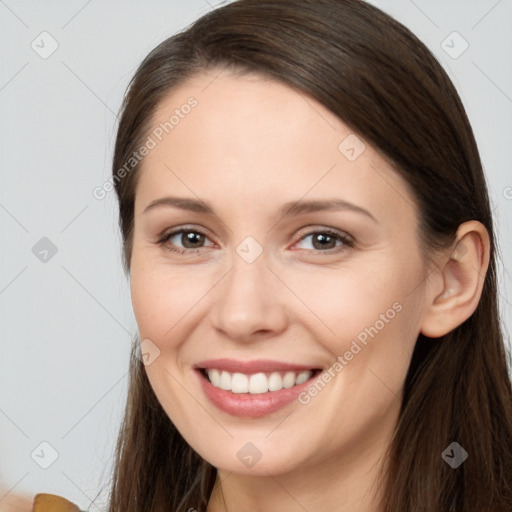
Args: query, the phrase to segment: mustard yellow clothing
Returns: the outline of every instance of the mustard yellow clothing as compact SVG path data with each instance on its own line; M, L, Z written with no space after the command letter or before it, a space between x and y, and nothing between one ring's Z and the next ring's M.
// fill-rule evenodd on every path
M82 512L76 505L64 498L56 495L44 493L35 494L32 512Z

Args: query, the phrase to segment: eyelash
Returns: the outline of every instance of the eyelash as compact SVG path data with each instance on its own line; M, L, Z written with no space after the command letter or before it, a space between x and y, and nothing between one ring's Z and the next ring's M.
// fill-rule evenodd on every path
M340 232L328 228L309 232L301 236L295 243L299 243L300 242L309 236L319 234L327 235L341 241L343 245L338 247L325 250L321 250L315 249L306 251L316 254L332 254L344 249L354 246L354 242L352 239ZM163 235L157 240L157 244L162 248L166 242L174 236L181 233L196 233L204 236L208 238L208 235L199 229L192 229L182 228ZM186 248L183 249L172 246L164 247L171 252L177 253L183 255L186 253L194 253L204 248L204 247L190 249Z

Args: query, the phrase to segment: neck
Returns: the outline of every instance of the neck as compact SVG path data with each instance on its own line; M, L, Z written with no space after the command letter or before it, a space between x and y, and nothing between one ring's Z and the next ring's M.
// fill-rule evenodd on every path
M236 512L248 510L252 512L264 512L270 510L278 510L282 512L303 512L307 510L335 510L339 512L380 512L378 505L382 496L383 488L379 486L382 466L385 458L385 452L389 444L390 433L383 442L381 429L380 435L372 439L367 437L354 441L351 448L335 453L328 459L314 465L302 464L302 466L289 472L272 475L254 476L235 473L219 469L208 507L208 512Z

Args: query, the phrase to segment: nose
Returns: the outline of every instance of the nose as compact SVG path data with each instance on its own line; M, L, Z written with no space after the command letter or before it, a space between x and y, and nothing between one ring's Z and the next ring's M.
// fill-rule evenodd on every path
M237 342L249 342L278 335L286 329L288 319L283 298L283 285L268 267L263 255L251 263L247 263L235 253L232 268L216 287L213 303L210 313L213 325L223 335Z

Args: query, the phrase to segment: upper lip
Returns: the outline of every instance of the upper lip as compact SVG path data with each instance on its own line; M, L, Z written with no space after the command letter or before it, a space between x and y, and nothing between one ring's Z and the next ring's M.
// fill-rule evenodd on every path
M224 370L231 373L242 373L251 374L261 372L286 371L301 371L319 369L319 367L308 365L295 364L271 360L264 360L262 359L249 361L229 359L228 358L227 358L205 360L193 366L196 368L201 369L213 369Z

